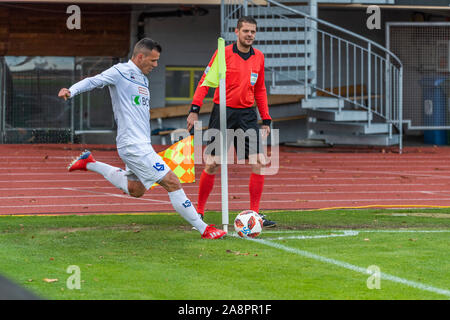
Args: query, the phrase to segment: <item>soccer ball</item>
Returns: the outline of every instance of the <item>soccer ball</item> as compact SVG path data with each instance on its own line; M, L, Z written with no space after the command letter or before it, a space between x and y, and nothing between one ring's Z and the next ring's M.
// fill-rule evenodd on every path
M234 226L235 230L240 237L248 237L255 238L262 232L263 222L260 216L255 212L251 210L246 210L239 213L235 219Z

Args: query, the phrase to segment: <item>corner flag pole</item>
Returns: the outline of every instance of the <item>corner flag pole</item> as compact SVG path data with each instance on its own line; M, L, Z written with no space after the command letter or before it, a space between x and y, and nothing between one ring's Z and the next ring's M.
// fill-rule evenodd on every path
M215 88L219 87L220 111L220 124L221 168L221 183L222 205L222 222L224 231L228 232L229 217L228 216L228 182L227 159L227 132L226 109L226 83L225 79L226 73L225 48L225 42L223 38L218 38L218 48L216 56L210 68L205 71L206 75L201 86L206 86Z
M221 185L222 207L222 222L224 231L228 232L229 217L228 212L228 185L227 150L227 132L226 103L226 83L225 76L226 72L225 53L225 42L223 38L218 38L218 51L217 55L219 68L219 87L220 109L220 121L221 143Z

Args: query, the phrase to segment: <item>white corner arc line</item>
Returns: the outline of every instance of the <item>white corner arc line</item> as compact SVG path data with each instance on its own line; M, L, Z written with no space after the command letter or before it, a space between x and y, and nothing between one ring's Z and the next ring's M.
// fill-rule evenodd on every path
M256 242L268 246L288 252L296 254L304 257L316 260L321 262L330 264L363 274L371 276L372 274L366 270L368 269L330 258L325 257L306 251L295 248L288 247L274 242L268 241L262 239L258 239L244 238L247 240ZM392 275L381 272L380 274L381 278L387 280L398 283L417 289L430 292L437 294L444 295L450 298L450 290L443 289L424 284L418 282L412 281L405 279Z

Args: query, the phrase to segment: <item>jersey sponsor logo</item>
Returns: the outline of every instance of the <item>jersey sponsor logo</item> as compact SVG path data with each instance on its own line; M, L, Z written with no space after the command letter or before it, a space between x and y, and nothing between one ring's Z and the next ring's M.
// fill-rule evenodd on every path
M153 168L158 171L163 171L165 167L163 166L165 165L158 162L154 165L153 164Z
M256 84L258 77L258 73L253 73L253 72L251 73L250 82L252 86Z
M211 67L207 66L204 71L204 74L207 75L208 71L209 73L210 68Z
M147 97L143 97L140 95L132 95L131 97L131 101L133 106L141 106L148 107L149 105L149 98Z
M192 204L190 200L186 200L183 204L182 202L183 207L186 208L191 207Z

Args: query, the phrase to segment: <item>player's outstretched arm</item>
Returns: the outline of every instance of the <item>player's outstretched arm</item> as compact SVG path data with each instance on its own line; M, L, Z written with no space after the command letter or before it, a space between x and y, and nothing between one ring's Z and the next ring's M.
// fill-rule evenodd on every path
M86 78L74 84L68 89L64 88L60 90L58 96L66 100L84 92L90 91L97 88L102 88L111 85L115 85L118 80L120 76L119 72L116 70L115 66L114 66L95 76Z
M71 96L70 92L67 88L63 88L59 91L58 96L58 97L63 99L66 100L70 98Z

